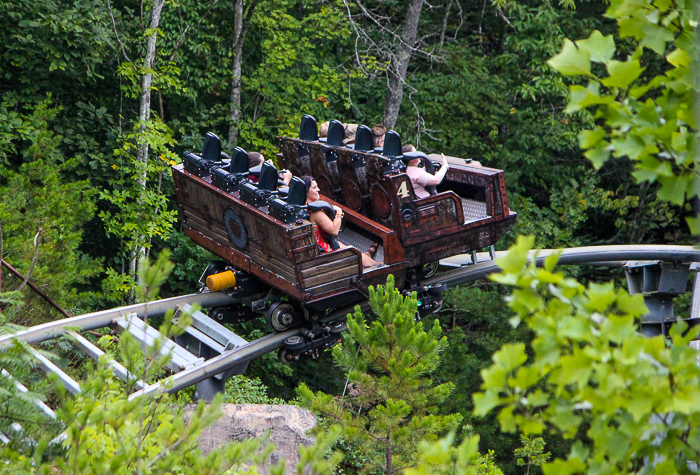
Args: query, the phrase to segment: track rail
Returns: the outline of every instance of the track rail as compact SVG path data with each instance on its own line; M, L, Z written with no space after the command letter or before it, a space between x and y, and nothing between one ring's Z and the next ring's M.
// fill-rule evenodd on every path
M76 332L104 327L135 313L140 317L161 315L170 310L189 304L196 304L205 307L230 305L238 301L223 292L204 292L106 310L64 319L35 326L11 335L0 335L0 350L7 349L17 340L30 344L68 334L80 342L80 336ZM300 334L299 328L283 332L270 334L255 341L243 344L185 369L151 385L141 382L137 391L130 395L130 399L151 395L176 392L189 386L217 377L267 353L282 347L286 338ZM684 246L627 245L623 246L604 246L584 247L559 250L542 250L529 252L529 260L540 264L549 256L556 253L560 255L559 265L612 264L633 261L700 262L700 248ZM424 285L445 284L450 287L483 278L500 270L495 261L489 259L439 274L425 281ZM334 310L323 319L328 322L353 312L354 306ZM471 255L449 258L450 265L471 262ZM94 357L101 352L90 344L87 353ZM368 301L359 306L365 311L369 309ZM485 259L490 255L485 253L478 256L478 260ZM59 373L61 368L48 368L50 372ZM495 252L495 258L503 256L506 252ZM76 383L73 393L81 391ZM694 287L700 290L700 278ZM66 381L73 381L66 376Z
M548 249L531 251L528 256L530 262L535 260L540 266L548 256L556 253L560 253L559 265L576 265L636 261L655 260L674 262L700 262L700 247L663 245L619 245L617 246L597 246L562 249ZM430 285L438 283L443 283L450 287L480 279L499 271L499 267L493 259L442 273L426 280L425 284ZM505 255L508 251L499 251L494 254L496 259ZM471 256L464 255L464 262L471 258Z
M32 327L13 334L0 336L0 350L9 348L14 340L19 340L30 344L59 337L71 330L79 329L83 331L100 328L110 325L113 321L131 314L136 314L140 317L162 315L180 305L189 304L197 304L203 307L223 306L237 301L222 292L206 293L193 294L181 296L106 310L54 321Z
M173 393L205 380L234 367L252 360L282 347L285 339L300 333L298 329L283 332L270 334L234 350L227 351L196 366L179 372L159 382L135 392L129 396L130 400L141 396L161 394L165 392Z

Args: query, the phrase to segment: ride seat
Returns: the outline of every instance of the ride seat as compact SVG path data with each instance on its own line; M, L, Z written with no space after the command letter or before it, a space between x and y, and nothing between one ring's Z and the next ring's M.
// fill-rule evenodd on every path
M212 184L229 193L233 192L238 190L241 183L247 179L248 173L248 155L246 151L240 147L236 147L233 156L227 168L218 168L213 170L212 177Z
M386 131L384 145L381 154L388 159L386 162L382 164L382 170L384 174L400 172L406 169L401 159L402 155L401 149L402 149L400 136L396 131L391 130L387 132Z
M299 136L299 140L310 141L318 141L318 127L316 119L312 116L307 114L302 117L301 122Z
M368 127L364 125L360 125L357 129L355 138L354 151L362 151L369 152L374 149L373 144L373 139L371 131Z
M287 224L291 224L299 218L299 214L305 204L307 192L305 183L300 177L293 177L290 183L286 201L281 198L272 198L269 202L269 214L273 217Z
M258 208L266 206L270 197L276 194L277 186L277 180L278 172L276 167L272 164L268 162L264 162L261 167L260 176L257 186L247 181L243 182L239 188L241 200Z
M221 151L221 141L214 133L208 132L204 138L203 151L200 155L187 151L183 155L183 162L185 170L204 179L211 176L213 170L223 167L229 164L230 157Z

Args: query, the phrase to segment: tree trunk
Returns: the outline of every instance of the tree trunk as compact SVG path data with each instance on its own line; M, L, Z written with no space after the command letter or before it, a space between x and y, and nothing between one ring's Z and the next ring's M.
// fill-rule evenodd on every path
M387 475L393 475L393 455L391 438L391 434L387 434L387 443L385 455L386 459L386 463Z
M403 95L403 89L406 77L407 70L415 43L417 35L418 25L422 7L424 0L412 0L402 28L401 42L398 48L395 58L390 64L388 70L388 87L383 116L383 122L386 127L390 129L394 128L398 117Z
M159 27L161 12L166 0L155 0L151 12L151 20L149 29L153 33L148 37L147 44L147 50L143 65L144 72L141 83L141 91L139 115L139 135L145 133L146 127L146 123L150 116L151 100L151 95L152 71L156 53L156 48L157 34L155 30ZM148 161L149 151L149 146L147 142L140 140L138 145L137 154L137 161L142 164L143 169L138 179L138 185L145 190L147 182L147 169L146 165ZM129 266L131 275L136 277L138 259L145 254L145 250L143 246L137 246Z
M231 88L230 121L230 125L228 135L229 146L231 149L236 146L239 136L239 125L241 114L241 94L242 86L241 82L242 72L242 49L253 12L259 0L254 0L250 2L244 16L245 4L244 0L236 0L234 11L235 11L233 46L233 58Z

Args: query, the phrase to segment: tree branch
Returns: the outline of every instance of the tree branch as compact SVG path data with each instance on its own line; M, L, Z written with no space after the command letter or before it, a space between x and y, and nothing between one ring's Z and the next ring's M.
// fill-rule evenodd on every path
M29 280L34 269L38 259L39 249L39 239L42 232L42 228L40 227L37 232L34 238L34 254L31 263L30 267L23 281L18 288L17 291L22 291L27 284Z

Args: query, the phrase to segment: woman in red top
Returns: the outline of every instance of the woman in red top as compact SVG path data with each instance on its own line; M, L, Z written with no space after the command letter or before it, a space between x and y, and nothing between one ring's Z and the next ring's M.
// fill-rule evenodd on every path
M310 220L314 227L314 231L319 245L327 252L332 250L326 236L337 236L339 232L344 214L341 208L334 206L335 212L335 217L332 221L323 211L310 212ZM320 200L320 191L316 181L311 176L303 176L302 179L305 183L307 187L307 203ZM365 268L382 264L372 258L378 246L375 242L366 253L362 253L362 263ZM340 248L351 247L339 241Z

